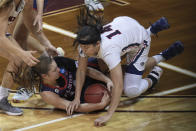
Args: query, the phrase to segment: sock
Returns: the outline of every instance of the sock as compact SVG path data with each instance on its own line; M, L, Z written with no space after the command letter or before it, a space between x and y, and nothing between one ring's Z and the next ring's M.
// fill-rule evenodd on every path
M5 97L7 97L9 93L8 92L8 88L3 88L5 87L0 86L0 100Z
M165 58L160 54L156 54L158 55L152 56L155 60L157 64L163 61L165 61Z
M152 82L152 86L149 88L153 88L154 86L155 85L156 85L158 81L159 80L152 75L150 74L146 77L149 78Z

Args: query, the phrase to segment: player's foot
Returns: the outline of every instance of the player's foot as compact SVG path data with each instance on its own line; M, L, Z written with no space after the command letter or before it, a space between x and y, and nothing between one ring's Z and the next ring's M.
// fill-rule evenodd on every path
M20 88L12 98L13 102L17 103L26 101L27 100L35 93L25 88Z
M0 110L1 110L7 114L10 115L22 115L23 113L23 112L20 108L14 107L9 103L7 97L5 97L1 99L0 102Z
M169 28L171 26L168 24L168 20L164 17L161 17L161 18L151 25L150 30L153 34L156 34L161 31Z
M181 41L177 41L174 43L169 47L165 50L160 53L160 55L162 55L166 60L170 59L183 52L184 50L184 46L182 42Z
M95 11L93 10L100 11L100 10L103 11L104 9L104 8L100 1L98 0L84 0L85 5L89 8L90 11Z
M153 88L156 83L157 85L157 83L159 80L163 72L162 68L158 67L160 66L155 66L147 77L148 78L152 80L152 86L149 88Z

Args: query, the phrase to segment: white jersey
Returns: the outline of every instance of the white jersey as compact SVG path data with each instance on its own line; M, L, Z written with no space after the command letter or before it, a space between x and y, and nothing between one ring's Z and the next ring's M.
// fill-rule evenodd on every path
M141 25L135 20L129 17L125 16L121 16L116 18L110 23L104 26L104 33L101 34L101 40L100 49L98 53L98 57L104 60L105 64L106 63L110 70L117 66L121 61L121 56L129 52L131 47L136 45L140 45L144 43L144 41L147 41L146 45L147 43L148 45L148 41L150 42L151 39L148 33L145 28ZM83 56L82 53L81 56Z

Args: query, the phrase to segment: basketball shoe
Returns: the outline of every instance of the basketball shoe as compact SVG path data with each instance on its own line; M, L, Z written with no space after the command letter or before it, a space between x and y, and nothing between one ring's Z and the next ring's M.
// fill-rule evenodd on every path
M93 10L99 11L99 10L103 11L104 9L104 8L100 1L98 0L84 0L85 5L89 8L90 11L95 11Z
M156 85L160 78L163 72L162 68L158 67L160 66L155 66L152 70L147 77L148 78L152 80L152 86L149 88L153 88L154 86L155 85Z
M168 24L168 20L164 17L161 17L161 18L151 25L150 30L153 34L156 34L161 31L169 28L171 26Z
M4 112L9 115L22 115L23 113L23 111L19 108L12 106L8 101L8 97L5 97L1 99L0 102L0 110Z
M160 53L160 55L162 55L165 59L166 60L170 59L183 52L184 50L184 46L182 42L181 41L177 41L174 43L169 47L165 50Z
M24 88L20 88L12 98L13 102L18 103L23 102L29 99L29 98L33 96L34 92L29 90L29 89Z

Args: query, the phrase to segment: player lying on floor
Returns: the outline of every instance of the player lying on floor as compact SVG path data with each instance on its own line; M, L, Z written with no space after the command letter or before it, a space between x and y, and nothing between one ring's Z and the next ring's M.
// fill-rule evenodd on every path
M40 62L38 64L32 67L27 67L19 69L17 73L12 73L15 82L23 86L24 87L33 87L38 85L42 99L47 103L52 105L57 108L61 109L66 110L68 115L70 115L70 109L67 108L68 106L74 98L75 94L75 81L76 77L77 63L75 60L63 57L56 57L52 58L47 56L42 56L39 58ZM107 86L108 90L109 89L114 86L113 85L112 81L106 76L94 68L99 68L96 64L96 59L89 59L89 65L87 72L86 80L82 92L83 94L82 94L80 99L81 103L79 107L76 111L77 112L89 112L97 110L103 109L109 104L110 98L107 92L105 92L100 103L85 103L84 99L84 92L88 86L94 83L100 83L100 81L104 82Z

